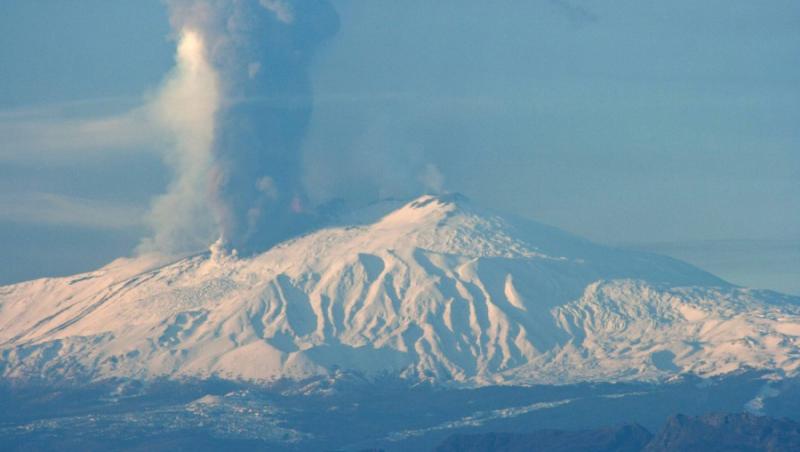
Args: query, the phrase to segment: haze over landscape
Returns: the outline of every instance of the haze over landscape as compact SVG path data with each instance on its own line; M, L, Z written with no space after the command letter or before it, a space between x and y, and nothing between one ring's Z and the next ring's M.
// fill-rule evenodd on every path
M793 64L800 49L800 7L793 2L675 2L655 6L632 1L597 4L581 0L503 1L169 0L116 3L89 0L76 4L53 1L0 4L0 189L0 450L530 451L796 450L800 445L800 139L800 66Z

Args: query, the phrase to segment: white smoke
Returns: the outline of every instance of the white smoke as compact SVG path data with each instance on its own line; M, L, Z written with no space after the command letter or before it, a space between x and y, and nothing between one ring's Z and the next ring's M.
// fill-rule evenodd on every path
M326 1L292 2L285 0L165 0L170 12L170 21L178 36L174 67L154 94L126 112L110 117L45 123L22 116L0 122L0 133L15 149L29 147L48 159L68 158L69 154L55 152L70 148L82 153L131 148L157 150L173 173L165 193L155 198L148 213L137 217L153 231L138 247L138 252L171 254L200 250L215 242L217 249L237 240L241 244L264 236L264 243L250 244L252 249L266 246L302 229L308 223L303 206L304 195L299 176L298 144L311 112L308 62L316 46L338 29L338 16ZM258 107L245 102L257 96L305 100ZM15 155L1 148L0 161L33 157ZM267 64L281 67L268 72Z
M166 193L155 199L148 220L155 234L140 245L140 251L173 252L191 250L208 245L219 233L209 204L210 186L213 182L214 166L213 146L215 127L215 116L221 102L219 78L207 58L207 50L201 34L189 29L182 29L176 55L176 65L155 97L146 108L154 123L162 128L169 141L165 151L165 160L175 173Z
M177 180L154 211L155 238L150 241L158 249L183 247L186 238L199 239L207 246L217 237L222 237L224 246L244 254L259 252L310 227L314 218L304 207L306 195L301 178L302 157L300 148L312 111L309 65L316 48L338 30L338 16L327 0L166 0L170 13L170 21L175 30L192 30L204 52L186 54L187 61L194 61L192 76L218 81L211 90L186 81L190 78L180 70L164 92L169 97L177 97L177 104L168 98L164 103L169 109L178 104L177 116L183 116L182 105L203 104L192 116L190 129L199 130L204 126L213 132L179 144L179 157L194 157L196 162L176 162ZM187 235L185 219L201 208L207 200L206 218L212 218L210 226L192 229L193 235ZM199 87L201 99L181 99L170 90L192 92ZM184 136L184 121L172 122L177 136ZM216 237L206 237L217 227ZM272 99L269 103L257 102L264 98Z
M433 194L440 194L444 192L444 187L445 181L444 176L436 165L431 163L427 163L423 167L419 175L419 179L426 191Z
M294 14L288 3L282 0L260 0L260 4L266 9L270 11L275 15L277 19L284 23L289 24L294 21Z

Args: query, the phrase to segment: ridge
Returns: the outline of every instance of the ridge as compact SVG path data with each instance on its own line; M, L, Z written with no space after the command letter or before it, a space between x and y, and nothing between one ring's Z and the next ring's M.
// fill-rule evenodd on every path
M793 374L800 368L800 299L775 293L737 288L697 268L670 258L600 246L552 227L483 210L459 194L422 196L366 220L323 228L251 257L222 256L209 252L171 260L145 256L119 260L97 271L66 278L48 278L0 288L0 375L8 379L200 378L215 377L262 382L327 375L343 370L369 375L389 374L453 385L522 384L668 379L686 373L713 376L750 368Z

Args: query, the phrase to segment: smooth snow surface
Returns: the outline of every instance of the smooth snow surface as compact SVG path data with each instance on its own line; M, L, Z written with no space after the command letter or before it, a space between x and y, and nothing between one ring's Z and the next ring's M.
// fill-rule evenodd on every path
M303 378L342 369L372 374L399 373L409 378L464 385L558 383L597 380L665 379L685 371L710 377L747 368L768 369L793 375L800 364L800 299L771 292L737 288L690 265L666 257L607 248L533 222L504 218L477 208L460 195L422 197L386 214L370 209L348 220L353 226L333 226L293 240L251 258L236 258L215 247L213 252L165 263L154 257L118 260L97 271L66 278L41 279L0 288L0 373L6 379L208 377L269 381L281 378Z

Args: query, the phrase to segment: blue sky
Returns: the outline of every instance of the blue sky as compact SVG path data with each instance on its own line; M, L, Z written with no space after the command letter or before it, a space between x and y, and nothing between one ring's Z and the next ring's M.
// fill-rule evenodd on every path
M509 1L350 1L333 1L340 16L340 32L323 46L311 66L314 111L303 145L305 183L314 202L341 196L357 203L383 196L410 196L430 188L429 169L435 168L437 186L464 193L482 204L534 218L607 243L677 243L738 240L796 244L800 236L800 8L796 1L678 1L655 4L632 1L592 2L573 0ZM0 4L0 222L0 282L90 269L132 251L146 231L142 219L154 196L163 192L171 176L160 156L137 131L123 130L112 122L153 93L173 66L174 46L166 10L160 1L114 2L87 0L79 2L10 0ZM764 279L763 286L786 289L792 271L783 280ZM800 272L797 253L783 259ZM757 261L751 246L738 260Z

